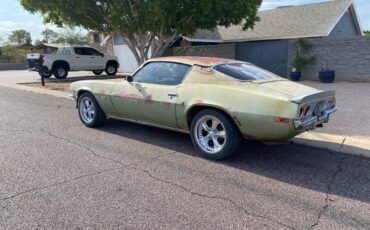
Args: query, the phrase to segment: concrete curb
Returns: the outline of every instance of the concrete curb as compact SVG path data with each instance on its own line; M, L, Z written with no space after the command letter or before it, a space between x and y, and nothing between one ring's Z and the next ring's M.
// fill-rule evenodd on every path
M324 149L326 149L337 152L344 153L348 153L361 156L368 157L370 158L370 137L353 137L327 134L321 133L312 132L308 132L300 135L293 139L293 143L296 143L302 145Z
M37 94L48 95L63 98L71 100L73 100L74 99L69 97L69 93L65 92L41 88L28 86L20 84L3 84L0 86L2 86L15 89L22 90L30 92L39 93Z

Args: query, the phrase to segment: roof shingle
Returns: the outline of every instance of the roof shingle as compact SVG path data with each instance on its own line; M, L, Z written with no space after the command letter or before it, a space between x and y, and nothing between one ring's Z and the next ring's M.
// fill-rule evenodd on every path
M271 10L260 11L258 14L260 18L260 22L257 22L253 30L249 28L246 32L242 30L242 25L231 26L227 28L218 26L215 30L211 31L200 30L193 36L184 38L190 41L199 40L230 41L241 41L272 40L278 39L301 38L329 36L328 35L340 18L353 2L353 0L335 0L333 1L303 5L282 7Z

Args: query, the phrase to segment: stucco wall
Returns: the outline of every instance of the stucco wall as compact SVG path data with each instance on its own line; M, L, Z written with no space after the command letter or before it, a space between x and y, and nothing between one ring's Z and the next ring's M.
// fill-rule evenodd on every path
M356 36L358 37L344 38L337 38L333 37L313 39L309 39L310 43L313 45L311 50L309 56L314 55L316 59L316 64L307 67L302 73L303 79L314 80L318 80L318 73L321 69L321 65L328 65L329 68L336 71L336 80L359 81L370 81L370 37ZM288 68L290 68L296 52L295 40L289 41L288 58Z
M235 59L236 53L236 51L235 44L222 44L221 45L217 45L195 46L188 46L178 47L174 48L174 55L179 56L204 56L215 57L224 58Z
M329 36L332 37L349 37L358 35L352 16L350 12L351 11L347 11L342 17L332 31Z

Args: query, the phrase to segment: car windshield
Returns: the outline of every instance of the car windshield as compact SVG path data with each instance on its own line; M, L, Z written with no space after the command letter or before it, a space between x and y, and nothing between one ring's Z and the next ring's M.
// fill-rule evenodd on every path
M268 71L247 63L228 63L226 64L221 64L214 67L213 69L238 80L245 81L264 80L281 79L280 77Z

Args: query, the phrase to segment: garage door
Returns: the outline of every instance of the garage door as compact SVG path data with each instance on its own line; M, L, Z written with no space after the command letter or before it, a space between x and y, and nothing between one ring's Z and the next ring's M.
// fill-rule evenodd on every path
M266 42L251 42L237 43L236 50L236 59L252 63L258 66L268 70L280 76L285 77L287 76L287 72L288 48L288 41L270 41Z

